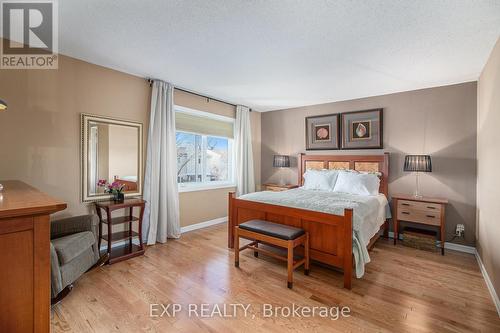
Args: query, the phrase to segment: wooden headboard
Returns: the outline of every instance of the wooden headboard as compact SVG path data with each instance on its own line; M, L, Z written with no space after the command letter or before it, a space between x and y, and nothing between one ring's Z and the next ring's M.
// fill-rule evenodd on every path
M308 155L301 153L298 157L298 185L303 186L303 175L307 169L326 169L351 170L377 172L381 172L381 179L379 192L384 194L388 197L389 158L389 153L385 153L382 155Z

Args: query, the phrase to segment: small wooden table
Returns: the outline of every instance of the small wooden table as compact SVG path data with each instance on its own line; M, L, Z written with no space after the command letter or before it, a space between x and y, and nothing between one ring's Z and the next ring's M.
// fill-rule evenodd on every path
M263 184L263 189L269 191L284 191L295 188L298 188L298 185L288 184L283 184L269 183L265 183L267 184Z
M395 245L399 237L398 230L399 220L403 221L439 227L440 231L441 252L444 256L445 232L445 208L448 203L448 199L426 197L418 198L410 195L398 194L392 194L394 230L394 243Z
M99 235L98 246L100 250L101 240L104 239L107 243L107 248L106 252L108 256L107 264L111 264L144 254L145 250L142 241L142 223L145 205L145 201L141 199L127 199L122 202L109 201L95 202L96 211L100 221L99 226ZM128 224L128 230L113 232L113 225ZM128 210L128 214L122 216L112 217L112 212L120 209ZM125 240L125 244L121 246L112 247L112 243ZM138 218L133 213L134 207L138 207L140 209ZM107 224L107 234L103 235L102 230L103 224ZM138 222L138 232L133 231L133 223ZM133 243L133 238L139 238L139 246ZM103 219L101 210L106 211L106 219Z

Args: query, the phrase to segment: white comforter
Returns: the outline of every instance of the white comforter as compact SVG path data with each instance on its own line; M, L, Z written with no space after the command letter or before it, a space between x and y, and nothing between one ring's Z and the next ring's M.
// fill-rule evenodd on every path
M239 199L254 201L290 207L299 208L338 215L343 215L345 208L353 208L353 251L356 267L356 276L359 278L364 275L364 267L370 260L367 246L370 240L380 228L389 215L388 202L386 197L382 194L375 196L363 196L332 192L311 190L307 190L300 188L290 190L281 192L275 192L269 191L250 193L239 197Z

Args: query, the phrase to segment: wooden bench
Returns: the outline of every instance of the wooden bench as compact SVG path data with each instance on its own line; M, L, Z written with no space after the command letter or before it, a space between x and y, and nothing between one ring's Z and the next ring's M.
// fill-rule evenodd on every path
M290 226L270 222L261 220L252 220L240 224L234 228L234 237L235 267L239 267L239 252L248 248L254 250L254 256L257 257L259 252L266 254L270 256L287 262L288 278L287 288L293 288L293 270L298 267L304 264L304 271L305 275L309 275L309 234L302 229ZM287 249L287 256L285 257L264 249L258 247L258 243L264 243L280 247ZM294 261L294 248L300 245L304 245L304 258ZM240 248L239 245L239 238L242 237L253 241Z

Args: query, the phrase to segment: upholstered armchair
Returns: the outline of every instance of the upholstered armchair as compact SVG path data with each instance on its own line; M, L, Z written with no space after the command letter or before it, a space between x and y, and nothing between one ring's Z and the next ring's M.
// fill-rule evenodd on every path
M80 276L96 264L99 258L98 242L97 241L98 234L97 230L99 221L97 215L84 215L53 221L51 223L51 242L50 246L51 264L51 296L53 300L60 299L65 295L60 295L63 290L67 291L71 290L73 282L77 280Z

